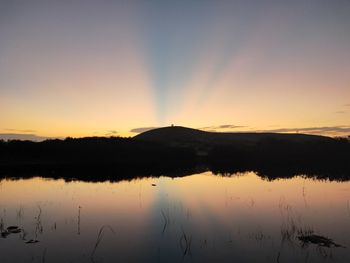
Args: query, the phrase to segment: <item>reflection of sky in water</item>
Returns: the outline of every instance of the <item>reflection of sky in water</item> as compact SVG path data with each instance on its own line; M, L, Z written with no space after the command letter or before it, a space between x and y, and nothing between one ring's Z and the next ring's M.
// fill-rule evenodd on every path
M42 262L44 257L47 262L88 262L101 226L108 225L114 229L115 234L105 228L103 237L93 258L94 262L163 262L167 261L224 262L271 262L275 261L279 253L280 262L296 262L308 259L308 262L328 261L349 262L350 254L347 249L342 248L320 249L313 245L303 249L295 238L282 242L282 232L291 227L292 220L297 228L312 229L317 233L333 238L337 242L347 247L350 245L349 230L350 209L348 203L350 199L350 183L341 183L298 178L288 180L264 181L252 173L226 178L206 173L187 177L171 179L166 177L142 179L129 182L109 183L93 183L73 182L67 183L62 180L46 180L38 178L16 181L2 180L0 186L0 216L5 228L11 225L18 225L25 230L27 240L37 238L41 242L36 244L27 244L22 240L23 234L12 234L6 238L0 238L1 262ZM190 244L185 256L186 245L185 235ZM81 206L79 227L79 207Z

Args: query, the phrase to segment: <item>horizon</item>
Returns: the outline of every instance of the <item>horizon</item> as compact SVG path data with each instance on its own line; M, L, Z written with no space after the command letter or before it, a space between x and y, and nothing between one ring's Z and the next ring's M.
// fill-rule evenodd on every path
M346 135L341 136L337 135L332 136L328 134L331 133L337 132L337 129L347 129L343 127L317 127L302 129L285 129L263 130L243 130L239 131L229 130L233 127L226 127L229 125L219 126L210 126L198 128L194 128L190 127L180 126L172 124L172 125L160 127L144 127L130 130L130 135L122 135L115 133L109 133L105 135L97 135L74 137L75 136L57 137L44 137L29 133L8 133L0 134L0 140L8 141L13 140L22 140L39 142L47 140L58 139L63 140L68 138L72 138L76 139L83 138L95 137L100 138L111 138L115 137L126 138L131 138L148 131L150 131L158 129L175 127L180 128L190 129L216 133L261 133L284 134L291 134L310 135L332 137L346 138L350 138L350 135Z

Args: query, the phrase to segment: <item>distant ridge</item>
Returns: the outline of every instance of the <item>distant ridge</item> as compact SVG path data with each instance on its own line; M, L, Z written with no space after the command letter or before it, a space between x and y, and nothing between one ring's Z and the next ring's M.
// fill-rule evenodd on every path
M325 142L334 140L333 138L319 135L298 134L278 133L262 133L254 132L250 133L232 132L209 132L196 129L179 126L171 126L167 127L159 128L144 132L133 137L134 139L138 140L156 142L174 145L185 145L189 146L198 145L204 146L241 144L239 145L254 145L264 140L280 140L299 143L306 142Z
M12 133L0 133L0 140L6 140L4 141L11 140L26 140L38 142L43 141L49 139L56 139L54 138L48 137L38 136L34 134L30 134Z

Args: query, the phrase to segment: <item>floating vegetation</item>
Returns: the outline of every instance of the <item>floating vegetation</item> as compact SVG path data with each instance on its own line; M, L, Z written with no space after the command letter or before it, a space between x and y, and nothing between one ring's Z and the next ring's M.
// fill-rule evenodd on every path
M11 234L15 234L20 233L22 232L22 228L21 230L18 226L10 226L6 228L6 229L5 231L2 225L1 230L1 237L4 238L5 238Z
M6 238L9 234L10 236L10 233L6 231L2 232L1 231L1 236L2 238Z
M303 234L298 236L298 238L302 243L303 246L310 244L314 244L323 247L329 247L327 248L334 247L340 247L345 248L345 247L341 245L336 243L331 239L323 236L310 233L311 234Z
M8 227L7 228L7 232L12 233L10 234L20 233L21 231L21 229L17 226L10 226Z
M40 241L36 239L31 239L25 242L27 244L33 244L41 242Z

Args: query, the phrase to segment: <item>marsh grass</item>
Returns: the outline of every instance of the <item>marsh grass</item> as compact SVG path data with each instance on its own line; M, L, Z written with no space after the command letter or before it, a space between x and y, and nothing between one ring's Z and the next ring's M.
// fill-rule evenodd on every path
M185 232L183 228L181 228L182 234L180 238L179 244L180 242L180 247L182 251L183 259L187 254L191 254L192 236L188 236Z
M263 233L261 229L258 229L258 230L250 235L251 238L258 242L262 242L263 241L271 238L271 237Z
M105 225L101 227L98 233L98 234L94 247L90 256L90 257L92 260L94 256L96 251L100 244L103 238L105 229L109 229L111 232L111 233L115 234L115 233L114 229L111 226Z
M24 210L22 206L20 206L16 213L17 219L22 220L24 215Z
M161 213L162 214L164 221L164 226L163 224L162 234L164 234L168 225L170 221L169 219L169 215L166 215L163 210L162 208Z
M303 228L298 228L297 232L298 236L307 236L312 235L314 234L314 230L310 227L305 227Z
M2 217L0 220L0 232L3 232L4 230L4 221Z
M307 200L307 196L306 192L305 181L303 182L302 193L303 199L305 208L308 208L309 206Z
M43 232L43 227L41 219L42 211L42 209L40 205L38 205L38 209L39 211L37 216L35 217L36 221L35 236L35 240L37 240L38 234L42 234Z
M286 203L286 201L282 198L281 200L280 198L279 208L282 219L282 224L280 232L281 234L281 242L284 243L286 242L292 245L294 245L294 241L299 233L306 233L313 232L313 231L312 227L304 226L303 225L302 220L300 215L294 211L292 206ZM304 198L305 191L304 186L302 192Z
M27 236L27 232L23 229L22 228L22 233L21 238L24 242L25 241Z
M292 219L287 222L289 223L284 223L281 228L281 239L282 243L289 242L287 243L293 244L293 241L298 231L298 227L293 219Z
M78 209L77 225L77 235L80 235L81 232L80 231L81 214L81 206L79 206ZM55 227L56 229L56 225L55 223Z

